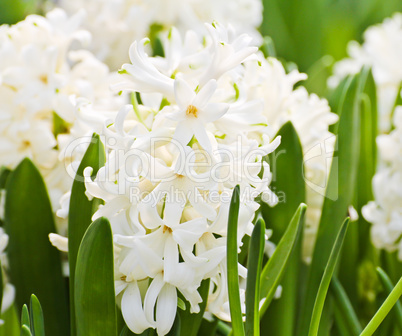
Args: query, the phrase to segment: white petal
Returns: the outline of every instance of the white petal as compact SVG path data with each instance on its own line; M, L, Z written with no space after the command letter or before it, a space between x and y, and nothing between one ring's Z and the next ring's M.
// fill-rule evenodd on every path
M207 104L199 115L199 116L204 123L211 122L215 121L219 119L223 116L225 115L229 108L229 104L219 103L209 103L211 104Z
M179 77L180 78L176 78L174 85L175 93L175 97L177 105L182 109L187 109L187 107L191 104L194 99L196 95L194 91L191 88L186 81Z
M144 310L146 318L154 325L155 324L154 315L154 311L156 303L157 297L158 297L161 290L165 283L164 282L161 274L158 274L153 280L150 285L145 296L144 303Z
M173 325L177 310L177 291L175 287L169 284L165 284L160 292L158 299L156 310L156 318L157 332L159 336L164 336L169 332Z
M183 146L187 146L194 134L192 128L192 124L186 120L178 123L174 134L173 139L177 141Z
M217 87L217 83L215 79L212 79L206 83L201 89L195 98L193 102L194 105L198 108L202 109L208 102L211 98L215 92Z
M135 333L138 334L142 333L145 330L153 326L147 320L143 310L141 296L137 282L135 281L129 285L123 294L121 305L122 314L125 321L130 330Z
M62 252L68 252L68 238L62 236L57 234L51 233L49 235L49 239L52 245Z

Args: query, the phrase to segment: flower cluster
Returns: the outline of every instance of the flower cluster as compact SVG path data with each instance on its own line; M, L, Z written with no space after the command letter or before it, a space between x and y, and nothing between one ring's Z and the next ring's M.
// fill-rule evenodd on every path
M113 69L118 69L127 59L127 51L131 43L135 40L139 40L156 32L170 29L173 25L182 32L190 29L204 34L204 22L211 22L215 20L223 24L234 24L237 31L251 34L256 41L262 41L261 37L257 29L262 21L262 5L261 0L233 0L229 2L222 0L122 0L62 0L59 4L71 14L83 8L87 11L88 17L85 28L93 34L93 42L92 49L99 59L103 60Z
M257 48L250 45L252 38L246 34L238 36L218 24L207 25L209 36L203 36L189 30L183 40L177 29L171 29L163 38L165 57L149 57L143 49L149 40L135 41L130 48L131 64L124 64L121 71L122 80L115 89L131 92L133 103L122 107L114 121L105 128L105 142L109 153L105 166L99 170L96 179L91 181L91 168L85 169L87 195L105 200L105 204L95 213L94 218L105 216L110 220L116 245L115 258L116 291L120 299L124 319L133 332L139 333L148 328L156 328L160 336L166 334L171 328L177 310L177 289L190 304L192 312L198 312L201 298L197 290L203 279L210 279L211 283L207 311L224 320L230 320L227 289L226 252L227 223L230 200L234 187L240 185L240 216L238 230L238 244L240 249L243 236L252 232L255 213L259 206L255 199L259 195L273 206L277 199L268 187L271 176L268 164L264 163L264 173L260 175L263 157L272 152L281 143L279 138L272 140L264 133L267 123L262 99L250 99L244 81L245 65L249 60L258 64L256 57ZM241 278L246 278L247 270L239 264Z
M239 183L241 196L238 243L240 249L244 235L252 233L254 215L259 206L255 200L258 195L271 206L276 205L277 197L268 187L272 177L268 165L261 159L279 146L279 138L274 139L275 134L286 121L291 120L300 134L305 152L329 139L328 125L338 120L330 111L327 102L307 93L304 88L293 89L294 84L306 76L295 71L287 75L280 61L271 58L267 59L252 44L253 38L245 34L239 36L232 30L215 23L207 26L207 36L189 30L184 37L174 27L161 36L165 56L150 57L146 52L147 39L133 43L129 52L131 64L124 64L119 72L123 80L114 86L114 90L131 93L132 102L120 109L115 120L107 122L103 134L108 153L106 165L99 170L96 179L91 181L91 168L85 169L87 196L101 198L105 203L95 214L93 219L104 216L110 220L115 239L115 261L116 291L120 300L124 319L133 332L139 333L148 328L155 328L161 336L170 330L176 312L178 291L190 302L192 312L198 312L201 299L197 291L202 280L210 279L211 283L206 312L230 321L227 291L226 242L228 211L233 188ZM326 167L320 152L307 163L307 174L315 177L314 183L325 182ZM311 214L311 232L315 230L318 221L314 213L322 204L322 195L313 190L308 197L315 208ZM246 278L247 270L239 264L240 277ZM241 293L244 302L244 288Z
M402 192L400 187L402 184L402 106L397 106L395 110L394 121L393 123L395 128L390 134L377 136L377 144L380 155L380 166L372 181L373 189L375 200L368 203L362 210L363 215L367 221L372 222L371 233L372 241L375 247L381 249L385 249L390 252L398 251L398 257L402 261L402 243L401 239L402 233Z
M61 196L71 188L72 180L66 172L66 166L74 161L81 159L79 150L69 156L65 154L65 147L75 138L81 137L96 128L89 116L76 115L81 112L75 108L77 98L86 99L107 109L109 103L113 101L109 88L111 76L107 67L86 50L76 48L71 50L72 45L88 44L90 39L89 32L78 29L85 14L81 12L69 18L60 8L47 13L46 17L32 15L13 26L0 26L0 116L1 120L0 133L0 164L12 170L25 157L29 157L40 170L45 179L55 212ZM95 120L100 121L102 112L98 112ZM102 127L103 121L98 125Z
M330 78L328 83L330 87L335 87L346 75L358 73L363 65L368 65L372 67L373 75L377 85L378 107L380 115L379 123L379 128L381 132L388 132L391 128L391 119L397 97L401 93L402 71L400 64L402 57L402 13L395 13L392 18L388 18L381 24L368 28L364 34L364 42L361 47L356 41L349 42L348 51L350 57L335 64L334 71L334 75Z

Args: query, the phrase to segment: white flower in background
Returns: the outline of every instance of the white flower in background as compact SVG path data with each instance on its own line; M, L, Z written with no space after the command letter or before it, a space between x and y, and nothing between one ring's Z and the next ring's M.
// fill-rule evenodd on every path
M127 59L127 51L133 40L140 40L151 33L169 30L174 25L182 34L190 29L195 31L199 34L205 34L204 22L217 21L224 25L233 24L238 32L250 34L258 45L262 40L261 36L257 29L262 21L262 0L233 0L229 2L224 0L112 0L63 0L58 4L69 13L74 13L83 8L88 14L88 18L85 23L85 28L89 30L93 36L92 49L99 59L104 61L114 70L119 68Z
M219 24L208 25L207 36L189 31L183 39L175 28L165 33L162 40L166 57L149 57L143 48L145 41L133 43L130 49L131 64L124 64L121 73L122 83L115 86L117 90L132 93L132 105L123 106L114 121L106 123L104 131L108 153L106 165L98 171L95 181L90 180L91 168L84 171L88 196L103 199L105 203L94 215L94 219L104 215L109 219L114 233L116 290L125 321L133 332L140 333L148 328L155 328L160 336L167 334L173 323L177 308L177 290L189 301L192 313L198 312L201 299L197 291L203 279L211 279L212 284L206 312L229 321L226 267L226 243L228 212L233 189L239 183L241 196L238 235L239 251L245 234L251 235L255 213L259 206L255 199L261 193L270 205L275 205L277 198L269 188L271 177L269 166L265 163L263 176L259 176L263 164L262 158L276 149L281 141L265 134L267 122L262 98L246 98L247 86L242 84L246 62L256 56L257 49L251 45L252 39L245 35L237 36ZM245 279L248 271L239 264L240 276ZM241 294L244 306L244 287Z
M368 65L372 67L373 75L377 86L379 117L379 128L382 133L388 132L391 128L391 119L397 96L401 93L402 73L402 13L396 13L390 18L385 19L383 23L368 28L364 34L364 42L361 46L355 41L349 42L348 51L350 58L345 59L335 64L334 70L334 74L329 80L328 85L334 88L345 77L350 74L354 74L358 73L363 65Z
M393 124L395 128L390 134L377 136L377 143L380 160L379 168L372 181L374 197L375 200L368 203L362 210L363 215L365 219L373 224L371 228L371 238L375 247L381 249L385 249L390 252L398 251L398 258L402 261L402 243L401 239L402 233L402 192L401 188L402 182L402 106L396 106Z
M264 59L262 55L258 53L258 58L245 62L244 82L239 84L247 88L247 99L262 99L264 103L263 115L267 118L269 127L264 130L272 138L286 122L291 121L297 132L301 142L304 156L304 175L306 183L306 202L308 206L306 214L306 228L304 234L304 259L308 262L312 253L319 224L332 155L334 150L335 136L327 130L330 125L338 121L338 116L331 112L327 101L314 94L309 95L304 86L294 89L294 85L301 80L306 79L306 75L294 70L287 74L281 63L273 58Z
M13 26L1 26L0 34L0 165L13 169L25 157L29 157L39 169L44 177L50 196L54 210L58 210L60 197L70 189L73 179L66 172L66 166L81 159L84 148L78 149L66 156L66 147L75 139L102 129L105 120L110 117L107 109L117 100L108 88L113 80L107 66L96 59L90 52L83 50L71 50L71 45L89 44L90 33L79 29L85 15L82 11L69 18L61 9L56 9L43 16L32 15ZM77 109L81 98L93 104L92 116L87 114L85 108Z

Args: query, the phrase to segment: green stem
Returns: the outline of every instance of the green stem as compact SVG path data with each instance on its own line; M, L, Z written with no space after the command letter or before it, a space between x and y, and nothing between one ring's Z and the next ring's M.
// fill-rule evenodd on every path
M227 336L231 334L232 330L227 324L221 321L219 321L217 325L217 329L218 333L222 335Z
M363 331L359 336L371 336L376 330L381 323L388 314L398 300L402 294L402 276L397 284L385 301Z

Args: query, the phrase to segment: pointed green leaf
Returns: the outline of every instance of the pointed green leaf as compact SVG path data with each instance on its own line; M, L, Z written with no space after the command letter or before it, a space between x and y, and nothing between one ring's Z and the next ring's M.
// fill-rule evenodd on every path
M322 273L327 264L338 233L346 215L349 207L352 203L354 192L356 187L360 137L359 129L360 127L360 94L362 91L361 75L357 75L347 81L339 113L340 117L338 133L334 156L332 162L321 217L308 278L304 305L300 316L299 329L300 336L306 336L309 330L310 320L321 279Z
M75 177L72 188L70 201L68 223L69 236L68 245L69 263L70 275L69 279L70 283L70 307L71 329L71 335L75 336L75 309L74 292L75 272L78 250L82 239L88 227L92 221L92 216L101 202L97 199L89 200L85 194L85 188L83 172L86 167L93 167L93 172L92 177L95 177L100 167L104 166L105 160L105 155L104 148L99 136L95 134L92 137L91 142L80 164Z
M75 303L77 335L81 336L116 335L117 331L116 311L115 306L114 273L113 244L111 227L107 219L103 218L99 218L91 224L84 236L78 252L75 281Z
M360 148L358 168L357 182L353 204L359 216L357 222L358 225L354 225L349 228L345 241L341 258L338 278L341 282L353 305L357 307L358 303L357 287L358 281L358 268L359 259L369 254L372 248L370 236L370 229L371 225L366 221L361 213L361 208L371 200L373 199L372 188L372 179L376 170L376 147L377 125L377 110L376 87L373 77L369 68L364 68L360 74L361 80L361 91L359 103L361 121L360 132Z
M394 287L391 280L384 270L383 270L379 267L378 266L377 271L377 272L383 285L385 289L388 293L391 293ZM395 313L396 319L395 319L401 332L402 332L402 305L400 301L398 300L395 305L395 309L394 307Z
M299 232L300 232L301 226L306 209L306 204L301 204L297 210L290 223L289 226L275 250L275 251L264 267L261 276L261 283L260 298L266 298L260 310L261 317L263 315L271 302L273 298L277 288L279 285L289 260L293 248Z
M238 263L238 256L237 233L238 220L240 203L240 188L238 184L234 189L231 201L229 213L228 223L227 246L227 268L228 284L229 304L234 336L244 336L244 331L241 306L239 286Z
M51 206L44 182L38 170L29 159L25 159L17 167L8 178L6 186L5 221L5 229L9 236L8 251L9 267L11 282L16 288L16 304L19 309L29 302L32 293L36 294L41 301L44 313L46 317L45 328L48 335L64 336L69 334L67 294L62 273L60 252L51 245L48 237L49 233L55 232L55 225Z
M245 331L246 335L259 335L260 333L259 329L260 323L259 313L260 291L260 287L261 269L265 244L265 222L260 218L255 225L251 236L249 248L247 280L246 295L246 314Z
M35 295L31 295L30 308L30 314L31 328L30 328L33 335L34 336L45 336L45 333L44 320L42 308L39 301Z
M318 334L319 326L324 305L328 290L336 265L342 246L347 230L349 222L349 218L347 218L342 226L341 230L337 236L335 243L332 249L328 263L325 268L324 274L323 274L315 302L309 330L309 336L317 336Z
M200 287L199 287L198 291L203 301L199 304L200 308L200 312L195 314L190 314L190 303L183 298L182 299L185 305L183 310L179 310L178 312L180 316L181 332L181 336L196 336L200 327L203 317L205 310L209 292L210 280L203 280Z
M268 227L273 230L273 234L270 240L277 245L288 227L293 215L301 203L306 203L306 185L303 174L303 150L297 132L290 121L283 125L276 136L281 136L281 144L275 151L268 156L268 160L273 176L271 187L277 194L279 198L279 202L276 206L271 208L266 204L261 201L261 208L263 217ZM302 287L303 283L300 278L300 272L302 239L303 235L300 234L295 244L283 277L281 281L282 291L281 299L272 301L268 310L261 319L261 328L268 328L275 336L289 336L294 334L297 309L299 295L298 292ZM286 197L285 201L281 198Z
M30 327L30 317L27 305L25 304L24 304L22 309L21 316L21 325L26 325L29 329Z

